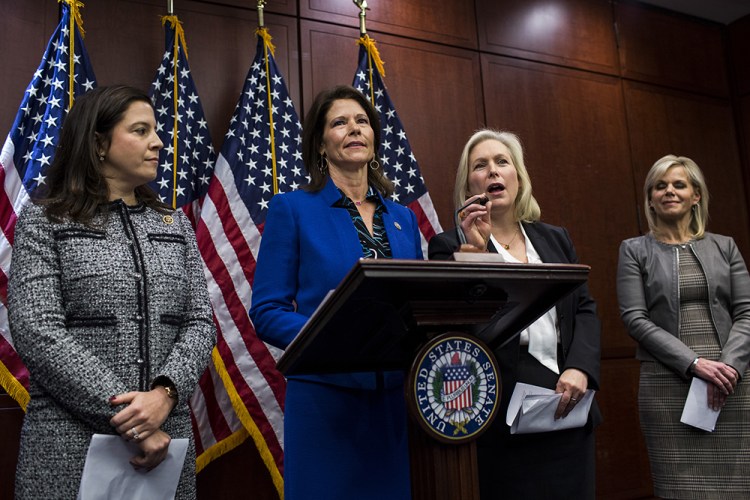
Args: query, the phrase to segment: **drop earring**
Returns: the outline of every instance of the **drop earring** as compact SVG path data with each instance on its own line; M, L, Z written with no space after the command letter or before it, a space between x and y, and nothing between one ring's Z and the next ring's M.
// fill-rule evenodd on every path
M327 174L328 168L328 162L327 158L324 154L319 156L318 161L318 167L320 174L324 176Z

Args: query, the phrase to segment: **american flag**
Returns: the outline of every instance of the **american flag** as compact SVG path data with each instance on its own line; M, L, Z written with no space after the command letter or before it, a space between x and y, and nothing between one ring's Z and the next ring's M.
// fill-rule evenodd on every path
M461 364L458 353L455 353L450 364L444 367L443 372L443 392L442 396L446 409L460 410L473 406L472 386L468 381L471 375L468 365Z
M82 40L82 23L79 8L83 5L75 0L63 0L62 17L46 48L40 64L27 88L14 122L0 154L0 180L3 186L0 196L0 294L3 303L0 307L0 385L25 409L29 401L28 386L28 372L14 349L11 335L8 329L7 312L4 305L7 297L7 284L13 244L15 223L21 210L29 201L29 197L38 186L45 183L45 173L52 161L63 121L76 96L93 89L97 83Z
M152 101L156 112L157 132L165 147L161 150L157 176L152 185L164 203L183 210L195 227L200 217L200 206L207 191L212 176L216 158L199 96L189 68L187 48L184 31L177 16L163 16L162 23L165 27L166 48L162 62L157 71L151 90ZM196 445L196 470L200 471L212 460L244 441L248 435L234 411L231 400L212 362L200 379L199 385L191 399L192 420Z
M274 60L270 36L265 28L259 28L257 52L230 123L203 206L197 232L198 243L208 271L209 290L216 318L218 334L214 362L217 373L224 381L235 410L244 427L253 439L279 493L283 495L283 415L286 381L276 368L276 360L281 352L259 340L248 317L256 259L269 201L274 194L293 190L309 182L304 170L300 151L301 127L291 99Z
M151 95L156 113L158 134L165 147L160 151L159 166L156 179L150 184L163 202L175 208L182 208L195 226L200 217L199 205L208 188L215 164L215 155L201 103L190 71L184 31L176 15L162 17L162 23L165 27L166 49L152 86Z
M381 123L381 145L378 153L386 175L395 185L393 200L410 208L416 215L422 238L423 253L427 256L427 243L435 234L443 232L416 160L394 105L389 96L382 78L383 65L374 42L368 35L364 35L356 42L360 45L358 65L354 79L353 86L366 95L378 111Z

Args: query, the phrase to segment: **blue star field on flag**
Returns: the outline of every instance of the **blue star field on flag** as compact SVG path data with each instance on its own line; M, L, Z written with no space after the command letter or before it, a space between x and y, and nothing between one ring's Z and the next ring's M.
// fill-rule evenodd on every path
M427 256L427 243L436 233L443 232L419 167L393 103L388 94L379 69L382 65L374 41L365 34L357 41L360 45L358 65L354 79L353 86L363 93L372 103L379 114L381 125L381 143L378 154L386 177L392 181L395 187L392 199L397 202L410 208L415 212L422 237L423 252Z
M261 31L259 33L256 56L250 69L240 99L232 116L221 154L232 167L237 189L255 224L260 225L264 223L269 201L274 194L292 191L310 182L302 162L301 145L301 125L282 77L279 72L270 48L265 59L266 47Z
M12 127L0 152L0 184L4 185L0 197L0 299L0 373L8 373L8 377L0 377L4 389L25 410L29 400L28 386L29 375L14 348L8 325L7 312L3 305L7 296L7 288L16 220L18 216L29 201L29 195L46 181L46 170L52 163L63 122L74 98L96 87L96 79L82 40L82 22L79 8L83 5L73 0L64 0L61 20L47 44L41 61L26 90Z
M368 56L366 48L361 45L357 70L353 86L370 98L374 94L374 100L373 104L380 116L382 132L381 145L378 154L386 175L395 185L393 200L403 205L408 205L427 192L425 183L394 105L389 96L381 76L377 69L373 67L372 74L372 89L370 83L368 64Z
M52 161L62 125L68 110L70 97L70 42L71 10L69 4L64 4L62 19L46 47L42 60L26 92L10 133L10 137L14 145L14 163L25 188L29 193L45 181L45 172ZM74 24L73 85L74 97L93 89L96 85L96 79L83 43L78 26Z
M449 365L445 368L444 381L463 381L468 379L470 374L468 366L461 364L456 365Z
M201 103L190 71L182 29L176 16L168 16L163 19L165 25L166 51L153 83L151 95L156 114L157 132L164 145L160 152L157 178L150 184L158 194L161 201L176 208L183 207L205 195L214 169L216 158Z

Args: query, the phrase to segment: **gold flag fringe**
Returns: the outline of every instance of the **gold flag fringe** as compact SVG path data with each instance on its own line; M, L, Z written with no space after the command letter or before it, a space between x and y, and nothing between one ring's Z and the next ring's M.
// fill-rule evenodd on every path
M5 388L9 396L18 403L25 413L30 399L29 391L22 385L20 381L13 376L3 363L0 363L0 387Z
M186 59L188 58L187 46L185 36L184 30L181 22L176 15L166 15L161 17L162 26L165 26L168 21L170 23L172 28L175 29L176 35L175 45L179 44L182 48L184 50Z
M284 496L283 478L277 466L274 458L263 436L237 391L227 371L222 358L218 351L218 348L214 347L212 357L216 371L221 378L236 414L253 440L260 455L269 472L280 499L283 500ZM238 431L228 438L230 441L226 448L231 449L241 443L244 438ZM210 451L215 457L208 457L198 465L202 468L219 454L220 449L214 450L219 444L202 453L201 457ZM239 437L243 439L238 441Z
M356 44L364 46L368 53L370 61L374 63L380 73L381 77L385 77L384 64L377 49L375 40L369 37L369 35L365 34L357 40Z
M272 38L266 27L257 28L255 33L259 36L264 40L264 44L270 52L272 56L275 56L275 47L272 42Z
M65 3L69 5L71 10L71 17L73 21L78 25L81 36L83 39L85 36L85 32L83 28L83 24L82 17L80 11L84 6L84 3L78 0L58 0L58 3Z
M201 455L196 458L196 474L200 473L204 468L217 458L234 449L245 441L246 441L249 435L247 430L243 427L224 439L205 450Z

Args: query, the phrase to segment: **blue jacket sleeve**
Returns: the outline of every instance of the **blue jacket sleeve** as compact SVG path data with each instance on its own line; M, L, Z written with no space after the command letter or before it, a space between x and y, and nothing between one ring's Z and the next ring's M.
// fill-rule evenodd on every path
M295 299L299 284L299 254L300 234L297 220L290 206L283 196L275 196L270 203L265 223L265 229L262 238L254 277L252 303L249 313L259 337L263 340L281 349L285 349L298 333L306 321L306 317L296 312Z

